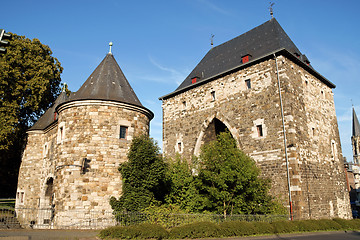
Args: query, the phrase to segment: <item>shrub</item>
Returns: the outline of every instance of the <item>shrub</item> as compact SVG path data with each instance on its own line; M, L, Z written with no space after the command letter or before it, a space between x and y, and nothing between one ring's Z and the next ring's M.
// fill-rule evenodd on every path
M253 224L254 223L242 221L227 221L219 224L220 228L221 228L221 232L223 236L228 236L226 237L235 236L243 236L254 235L256 232L256 230Z
M266 222L253 222L253 225L255 229L257 234L269 234L274 233L274 229L273 225L270 224L272 223Z
M274 233L289 233L299 231L294 221L282 220L280 221L276 221L271 223L274 229Z
M333 219L333 221L334 221L340 225L341 225L342 229L345 230L356 230L360 229L360 222L357 220L348 220L337 218Z
M342 229L341 225L334 221L330 219L320 219L322 220L317 220L316 223L318 224L319 228L318 230L330 231L333 230L340 230Z
M322 221L320 220L301 220L297 221L294 221L294 222L297 227L298 231L305 232L313 231L326 230L321 224L318 224Z
M139 239L161 239L166 238L168 237L168 233L163 227L159 226L161 225L144 223L142 224L123 227L115 226L117 227L111 227L103 230L99 232L99 237L103 239L106 238L130 239L138 238Z
M216 224L209 222L195 222L197 223L193 223L177 227L175 227L171 229L169 234L169 238L175 239L194 238L201 238L216 237L220 237L221 235L221 231L220 227Z

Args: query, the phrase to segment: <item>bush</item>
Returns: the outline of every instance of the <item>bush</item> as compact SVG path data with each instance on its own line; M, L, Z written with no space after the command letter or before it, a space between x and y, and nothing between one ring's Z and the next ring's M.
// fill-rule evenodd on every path
M337 218L333 219L333 221L334 221L340 225L341 225L342 229L345 230L356 230L360 229L360 224L359 220L348 220Z
M320 219L322 220L317 220L316 222L318 225L318 230L321 231L321 230L326 231L336 230L340 230L342 229L341 225L334 221L330 219ZM314 219L313 221L315 221Z
M159 226L161 225L144 223L142 224L123 227L115 226L117 227L111 227L103 230L99 232L99 237L103 239L106 238L132 239L136 238L141 239L159 239L168 238L168 233L163 227Z
M289 233L299 231L294 221L282 220L280 221L276 221L271 223L274 229L274 233Z
M303 232L316 231L323 230L327 230L320 224L321 220L299 220L294 222L297 227L298 231Z
M254 235L256 232L256 230L253 224L254 223L242 221L227 221L219 224L220 228L221 228L221 232L223 236L228 236L226 237L235 236L245 236Z
M270 224L272 223L266 222L253 222L253 225L256 231L256 234L269 234L274 233L274 229L273 225Z
M221 231L220 227L216 224L209 222L195 222L197 223L193 223L177 227L175 227L171 229L169 234L169 238L175 239L194 238L203 238L216 237L220 237L221 235Z

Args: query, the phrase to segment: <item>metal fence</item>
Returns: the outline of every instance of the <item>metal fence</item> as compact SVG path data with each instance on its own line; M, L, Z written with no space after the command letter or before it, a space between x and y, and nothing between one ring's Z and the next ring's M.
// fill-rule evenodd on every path
M168 228L200 221L205 221L217 223L228 221L263 221L270 222L278 220L287 220L289 216L277 215L228 215L226 216L218 214L173 214L153 213L151 214L135 212L94 211L92 210L78 210L56 211L50 208L43 209L23 208L7 209L9 208L0 208L0 229L19 228L50 229L101 229L107 227L118 225L123 226L132 225L142 223L156 223Z

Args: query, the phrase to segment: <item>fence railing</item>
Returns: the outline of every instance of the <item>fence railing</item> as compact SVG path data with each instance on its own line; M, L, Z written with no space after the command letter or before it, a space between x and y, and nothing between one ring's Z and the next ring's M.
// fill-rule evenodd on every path
M142 223L156 223L168 228L195 222L206 221L217 223L228 221L263 221L270 222L278 220L287 220L289 216L279 215L228 215L226 216L218 214L174 214L152 213L152 214L137 212L123 212L105 211L83 210L77 210L57 211L51 208L33 209L35 208L18 208L12 209L0 208L0 228L25 228L48 229L100 229L111 226L119 225L124 226Z

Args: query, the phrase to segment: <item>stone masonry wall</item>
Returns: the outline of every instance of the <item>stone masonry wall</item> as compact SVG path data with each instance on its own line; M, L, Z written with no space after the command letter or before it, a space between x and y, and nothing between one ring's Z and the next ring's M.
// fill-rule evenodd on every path
M69 102L60 107L58 121L44 131L29 131L28 136L28 141L23 157L19 175L18 191L25 191L24 203L20 204L17 200L17 207L29 208L25 210L17 210L22 224L34 223L34 227L51 227L51 225L59 227L72 225L76 228L77 224L82 223L87 218L100 219L104 217L109 217L111 209L109 202L111 196L120 197L122 188L121 176L118 170L119 164L127 160L127 153L133 136L149 133L150 114L148 110L122 103L90 100L86 101ZM126 139L120 139L120 126L127 127Z
M118 103L98 101L85 101L66 104L59 109L58 131L58 159L56 167L55 194L55 207L58 212L71 210L75 212L79 210L111 211L109 200L111 196L119 197L122 189L121 176L118 170L119 164L127 160L127 154L132 138L137 135L148 134L149 130L149 123L150 119L142 109ZM68 216L65 212L56 216L56 223L59 225L68 224L72 222L81 221L83 212L80 211L78 217L76 213ZM126 139L120 139L120 126L126 126L128 129ZM84 158L88 160L83 174L80 167ZM63 126L64 136L62 140L59 137L60 126Z
M173 156L178 152L188 159L199 153L210 124L215 117L225 124L244 152L253 157L262 170L262 176L272 179L272 193L283 201L284 205L288 206L288 191L281 114L277 80L275 60L271 59L262 62L229 74L194 88L163 101L163 145L164 155ZM281 55L278 60L284 110L290 173L290 179L295 218L317 218L337 216L342 217L349 217L348 199L346 198L345 183L341 161L341 150L331 89L300 67ZM316 126L315 130L318 134L318 138L310 134L312 126ZM312 93L315 89L322 90L324 95ZM263 136L259 136L258 129L259 124L262 128ZM245 80L251 80L251 89L247 87ZM306 84L304 80L307 76L311 80ZM314 144L318 140L318 145Z

